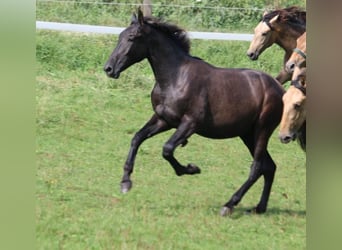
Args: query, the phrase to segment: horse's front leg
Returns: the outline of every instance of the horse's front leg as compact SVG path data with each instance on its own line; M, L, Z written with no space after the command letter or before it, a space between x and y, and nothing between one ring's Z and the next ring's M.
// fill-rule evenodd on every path
M292 73L289 73L283 68L278 75L277 77L276 75L276 80L278 80L282 85L291 79L292 75Z
M279 74L274 78L277 80L283 85L284 84L291 79L293 72L291 73L287 72L286 68L286 64L292 53L292 50L290 50L285 53L283 61L283 67Z
M124 193L128 192L132 186L132 181L130 180L130 176L133 171L136 155L139 147L143 141L159 133L171 129L165 121L160 119L154 114L151 119L136 133L132 140L128 156L125 164L123 168L124 172L121 183L121 191Z
M180 176L186 174L196 174L200 173L200 168L192 164L188 164L188 166L186 167L181 165L174 156L174 152L177 146L182 145L184 146L187 142L187 139L194 133L195 129L195 125L192 121L186 120L188 121L183 121L178 127L176 131L167 142L164 146L163 149L163 156L171 165L175 171L178 176Z

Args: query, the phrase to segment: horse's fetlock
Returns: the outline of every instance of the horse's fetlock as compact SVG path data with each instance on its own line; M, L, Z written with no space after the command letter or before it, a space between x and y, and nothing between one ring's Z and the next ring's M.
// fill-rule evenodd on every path
M165 144L163 147L163 151L162 153L163 157L167 159L173 156L173 149L172 145L168 144Z

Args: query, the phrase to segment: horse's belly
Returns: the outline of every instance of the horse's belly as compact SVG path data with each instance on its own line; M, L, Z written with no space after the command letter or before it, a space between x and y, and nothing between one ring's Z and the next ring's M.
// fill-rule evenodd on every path
M233 120L230 122L223 123L219 124L204 124L200 127L196 133L202 136L209 138L220 139L236 137L241 135L245 133L251 129L255 123L253 118L251 117L246 117L246 119L244 119L237 121Z

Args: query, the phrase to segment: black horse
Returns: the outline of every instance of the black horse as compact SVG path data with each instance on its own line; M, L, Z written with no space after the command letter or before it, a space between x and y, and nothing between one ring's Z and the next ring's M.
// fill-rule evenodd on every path
M133 137L128 157L124 166L124 172L121 183L121 192L128 192L132 186L130 176L133 171L135 158L139 147L144 140L164 131L176 128L175 132L163 147L162 155L171 165L178 176L189 174L200 174L200 170L195 164L181 165L174 156L174 152L177 146L186 144L189 137L195 133L208 138L219 139L239 136L248 148L253 158L249 178L223 207L221 211L221 215L231 214L235 205L237 205L247 191L258 179L262 174L264 178L264 187L260 201L256 207L251 210L257 213L265 213L275 173L276 166L267 150L267 145L270 137L280 121L283 107L282 98L284 90L276 80L265 73L249 69L228 69L215 67L198 58L189 55L190 43L185 31L178 27L162 21L156 18L144 16L139 8L137 17L134 13L131 24L120 34L118 43L103 69L109 77L118 78L121 72L135 63L147 58L153 70L156 81L151 96L154 113L150 120Z

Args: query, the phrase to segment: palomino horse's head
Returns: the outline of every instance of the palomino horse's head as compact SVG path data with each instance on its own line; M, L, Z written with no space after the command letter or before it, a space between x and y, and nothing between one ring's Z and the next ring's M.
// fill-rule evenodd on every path
M124 30L120 33L118 42L116 47L110 56L104 67L104 71L106 72L107 76L114 78L118 78L121 72L128 68L130 66L142 60L147 57L147 49L146 42L144 38L144 34L148 32L148 26L144 24L144 19L143 14L139 8L138 13L138 17L133 13L131 25Z
M296 139L298 132L306 120L306 87L301 84L298 79L298 81L292 81L292 84L284 95L283 98L283 104L284 104L282 117L280 125L279 137L282 143L287 143L291 141Z
M297 85L297 86L300 90L302 87L300 86L304 86L303 87L304 90L306 87L306 70L307 68L305 66L301 67L295 66L292 77L292 81L295 83L301 82L301 85Z
M297 40L297 45L287 62L285 67L286 71L287 71L290 73L294 72L295 68L295 67L302 68L306 67L306 32L304 32Z
M257 60L259 56L265 49L269 47L275 42L276 38L275 26L279 15L275 16L269 20L263 18L263 20L255 27L254 32L254 36L252 40L249 48L247 52L247 56L252 60ZM265 12L264 16L265 18L266 14Z

